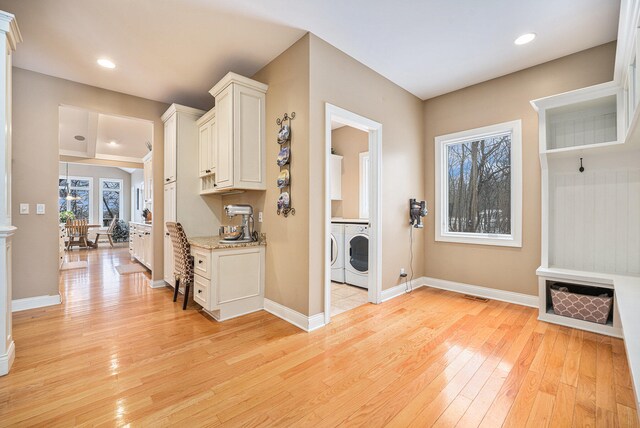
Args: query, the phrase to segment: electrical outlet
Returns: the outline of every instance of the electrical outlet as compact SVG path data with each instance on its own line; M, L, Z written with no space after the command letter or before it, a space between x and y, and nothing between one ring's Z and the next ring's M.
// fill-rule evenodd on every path
M258 222L261 222L259 223L263 222L263 214L262 212L258 212Z
M44 215L45 213L45 204L37 204L36 207L36 214L39 215Z

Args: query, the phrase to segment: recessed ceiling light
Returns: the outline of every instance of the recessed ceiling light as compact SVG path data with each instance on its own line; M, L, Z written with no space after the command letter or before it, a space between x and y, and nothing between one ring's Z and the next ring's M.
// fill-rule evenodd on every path
M97 63L101 66L105 68L113 69L117 66L110 60L105 58L101 58L97 60Z
M113 140L109 142L109 145L113 146L117 145L117 142L114 140Z
M74 140L75 139L78 141L85 141L85 137L81 135L78 135L74 136Z
M515 39L514 43L517 45L523 45L529 43L535 39L537 34L533 33L527 33L522 35Z

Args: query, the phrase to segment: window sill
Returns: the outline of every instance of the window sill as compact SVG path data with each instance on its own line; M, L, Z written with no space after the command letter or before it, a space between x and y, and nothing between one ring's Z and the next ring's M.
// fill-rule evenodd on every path
M435 240L438 242L444 242L491 246L500 246L521 248L522 244L521 240L514 237L509 237L489 236L485 237L452 235L445 235L437 234Z

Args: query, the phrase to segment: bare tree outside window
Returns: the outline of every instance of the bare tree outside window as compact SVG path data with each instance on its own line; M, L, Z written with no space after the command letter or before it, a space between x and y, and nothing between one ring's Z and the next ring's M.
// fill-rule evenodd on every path
M102 201L102 218L105 225L109 223L114 218L119 218L121 213L120 212L121 208L120 204L121 194L121 182L117 181L103 180L102 183L101 195Z
M89 179L75 178L69 180L69 187L67 188L67 178L59 178L59 212L68 211L72 211L74 214L76 219L89 219L90 215L91 193L91 182ZM73 199L67 199L67 189L69 192L69 196L73 197Z
M449 232L511 235L511 133L503 133L466 141L446 144L448 208L447 228Z

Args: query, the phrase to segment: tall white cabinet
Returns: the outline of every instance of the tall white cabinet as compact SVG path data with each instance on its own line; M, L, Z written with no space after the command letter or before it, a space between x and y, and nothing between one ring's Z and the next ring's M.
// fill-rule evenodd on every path
M0 376L8 373L14 360L15 354L15 348L12 333L12 277L11 273L12 255L12 237L17 228L12 225L11 214L11 167L12 117L11 113L12 103L12 52L16 50L16 46L22 39L14 15L0 10L0 139L0 185L1 189L0 206Z
M166 227L166 222L180 222L188 236L204 236L217 234L219 222L215 214L220 211L220 201L202 198L198 191L200 183L199 164L200 149L199 144L199 130L196 121L206 112L196 109L176 104L172 104L162 117L164 124L164 222L163 228L164 272L163 277L166 282L173 286L174 282L173 273L173 250L169 233Z
M267 85L234 73L229 73L209 91L215 98L215 107L198 122L200 155L199 168L201 194L224 193L240 190L266 190L266 171L265 100Z

